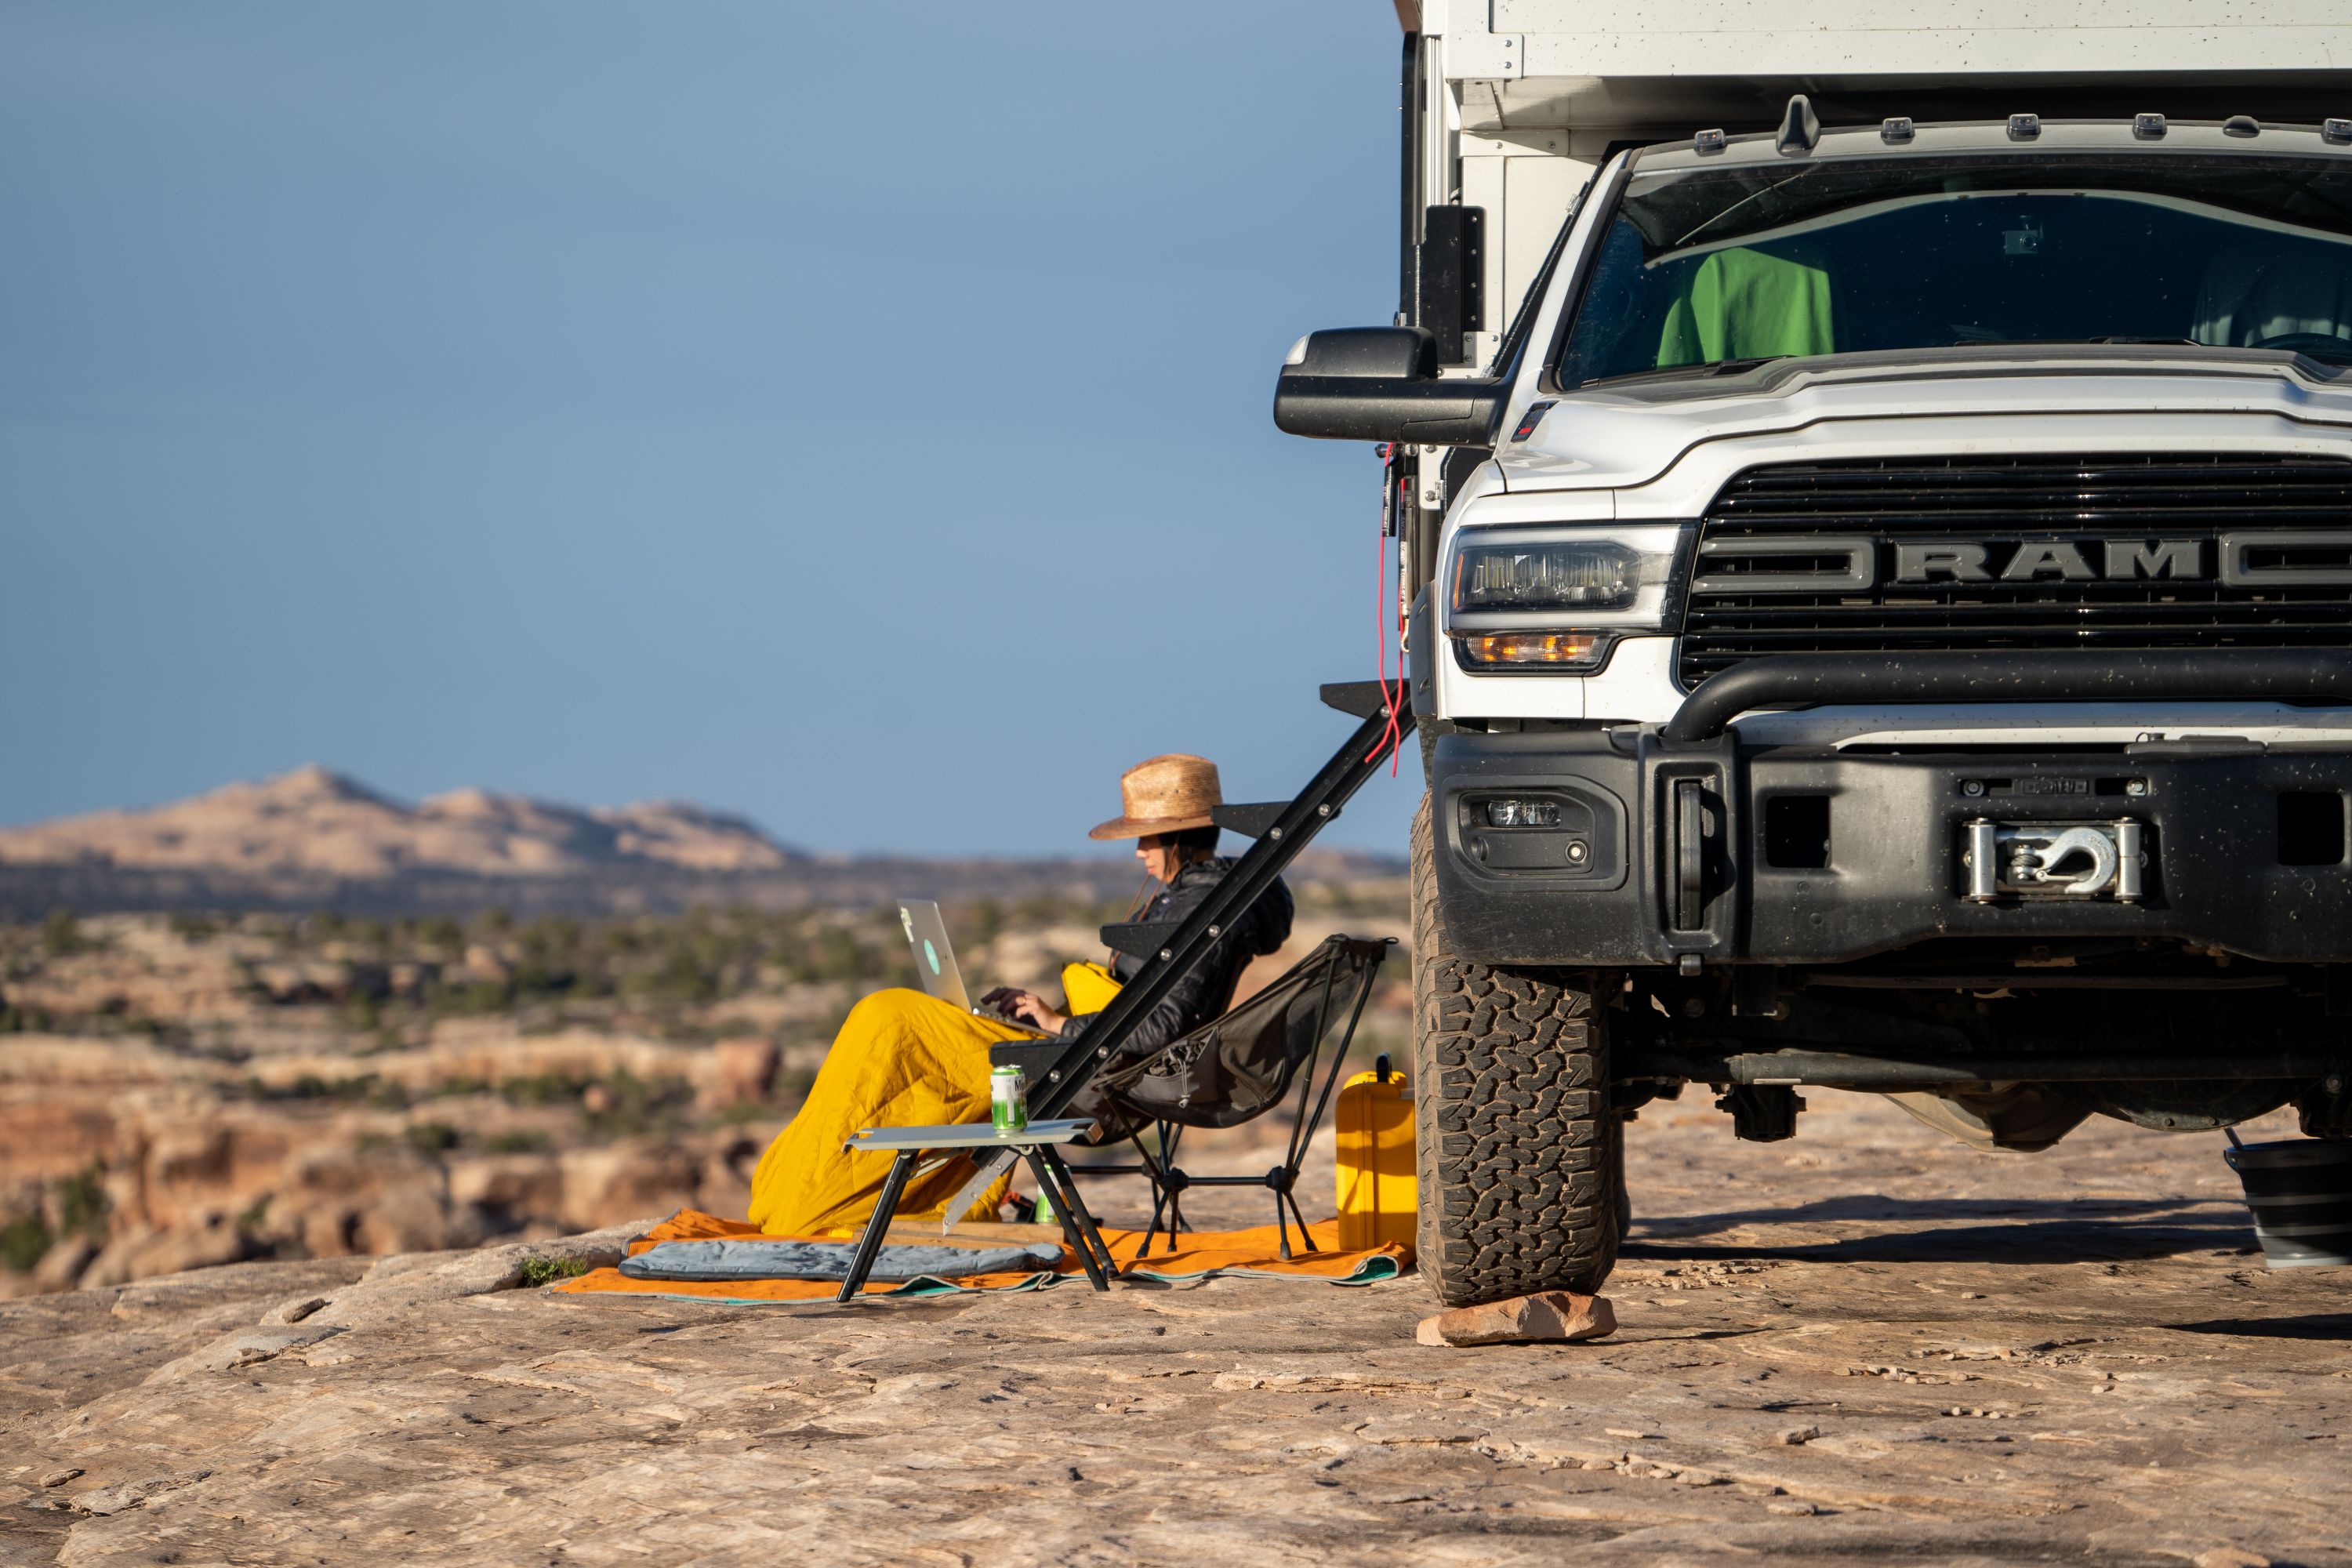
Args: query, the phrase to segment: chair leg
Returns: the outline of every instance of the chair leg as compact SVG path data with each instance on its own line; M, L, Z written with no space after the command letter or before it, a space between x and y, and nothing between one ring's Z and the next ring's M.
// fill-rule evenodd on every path
M1091 1284L1097 1291L1108 1289L1098 1258L1074 1220L1071 1211L1076 1203L1075 1192L1064 1191L1052 1172L1047 1151L1039 1145L1023 1152L1042 1191L1053 1200L1066 1245L1076 1251Z
M1301 1232L1301 1242L1306 1251L1313 1254L1320 1251L1313 1241L1304 1216L1296 1201L1295 1194L1286 1186L1282 1195L1288 1203ZM1291 1174L1295 1177L1297 1173L1293 1171Z
M1160 1225L1163 1212L1173 1195L1166 1183L1164 1166L1143 1148L1139 1132L1133 1141L1152 1186L1153 1206L1146 1232L1137 1254L1139 1258L1149 1256ZM1170 1235L1171 1250L1173 1251L1173 1228L1171 1224Z
M1163 1177L1169 1181L1171 1187L1168 1231L1169 1249L1171 1254L1177 1251L1175 1237L1187 1227L1181 1216L1181 1205L1186 1182L1177 1163L1178 1149L1184 1129L1179 1124L1161 1123L1161 1163Z
M918 1161L919 1151L898 1152L871 1215L837 1296L836 1302L845 1303L855 1300L864 1288L909 1176Z
M1042 1157L1071 1200L1068 1211L1083 1242L1098 1259L1106 1275L1115 1275L1119 1271L1117 1260L1101 1237L1091 1212L1079 1197L1075 1182L1057 1151L1046 1147L1040 1152Z

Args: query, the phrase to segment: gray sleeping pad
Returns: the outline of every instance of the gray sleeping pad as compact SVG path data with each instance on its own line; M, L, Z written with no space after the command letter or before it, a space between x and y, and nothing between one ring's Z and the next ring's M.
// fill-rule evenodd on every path
M633 1279L701 1281L777 1279L844 1279L856 1250L854 1243L774 1239L733 1238L667 1241L622 1260L619 1272ZM1062 1260L1062 1247L1049 1242L982 1248L916 1244L887 1244L881 1247L869 1278L877 1281L902 1281L926 1276L945 1278L980 1274L1026 1273L1053 1267Z

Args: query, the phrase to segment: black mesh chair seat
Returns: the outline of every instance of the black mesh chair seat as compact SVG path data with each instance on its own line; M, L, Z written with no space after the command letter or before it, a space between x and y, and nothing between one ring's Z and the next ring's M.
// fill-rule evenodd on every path
M1105 1070L1092 1083L1104 1103L1094 1114L1117 1137L1131 1137L1139 1161L1135 1164L1072 1164L1070 1170L1082 1174L1141 1174L1152 1181L1153 1217L1139 1256L1148 1255L1164 1223L1171 1251L1181 1217L1181 1194L1192 1185L1265 1185L1274 1192L1282 1257L1291 1256L1287 1226L1295 1217L1307 1250L1315 1250L1292 1192L1303 1157L1330 1099L1371 989L1394 941L1333 934L1293 968L1217 1018L1139 1060ZM1175 1162L1184 1130L1237 1127L1279 1107L1297 1089L1301 1103L1282 1163L1262 1176L1200 1176L1188 1173ZM991 1062L1040 1071L1061 1048L1058 1042L1013 1041L991 1047ZM1343 1014L1345 1025L1330 1052L1328 1068L1309 1108L1317 1061ZM1156 1151L1142 1142L1145 1129L1156 1131Z

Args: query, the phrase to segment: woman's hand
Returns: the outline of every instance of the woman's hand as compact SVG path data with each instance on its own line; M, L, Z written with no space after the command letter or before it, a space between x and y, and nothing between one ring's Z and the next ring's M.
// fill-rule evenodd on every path
M1032 993L1011 987L1000 987L983 995L982 1004L1019 1018L1042 1033L1059 1034L1069 1021L1066 1016L1051 1008L1044 1000Z

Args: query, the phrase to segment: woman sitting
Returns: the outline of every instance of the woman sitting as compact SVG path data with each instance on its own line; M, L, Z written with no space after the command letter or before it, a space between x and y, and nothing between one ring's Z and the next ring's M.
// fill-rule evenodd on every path
M844 1151L843 1143L866 1126L964 1125L990 1119L990 1046L1028 1035L919 992L892 988L859 1001L838 1033L803 1106L766 1151L752 1179L751 1217L766 1235L848 1234L866 1222L893 1160L888 1152ZM1222 801L1216 767L1201 757L1171 753L1139 763L1121 776L1122 816L1090 830L1095 840L1130 839L1158 889L1131 918L1150 921L1181 921L1201 905L1233 862L1216 857L1218 832L1209 814ZM1138 1026L1106 1069L1142 1058L1224 1014L1250 960L1277 951L1289 935L1293 905L1288 890L1277 880L1224 931L1207 954ZM1108 966L1076 963L1064 969L1065 1005L1058 1010L1030 992L1003 987L982 1000L1050 1037L1076 1038L1141 967L1141 960L1118 954ZM902 1217L938 1219L974 1169L969 1158L960 1156L918 1170L899 1202ZM1010 1177L991 1187L965 1218L993 1219L1003 1200ZM1100 1096L1082 1093L1066 1110L1072 1117L1100 1114Z

